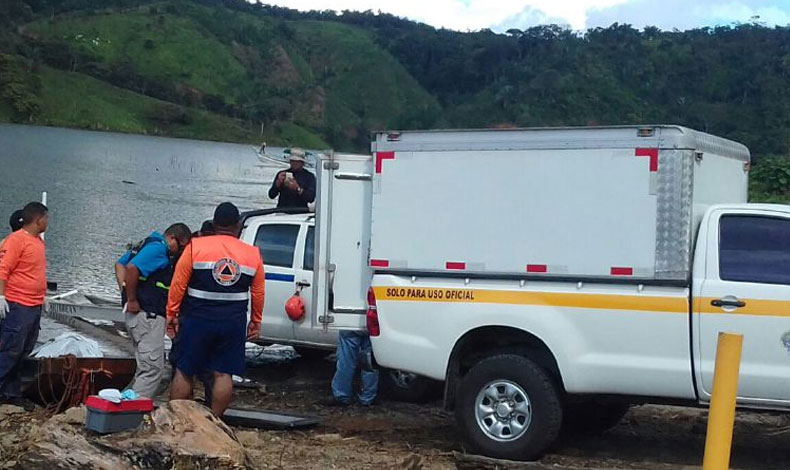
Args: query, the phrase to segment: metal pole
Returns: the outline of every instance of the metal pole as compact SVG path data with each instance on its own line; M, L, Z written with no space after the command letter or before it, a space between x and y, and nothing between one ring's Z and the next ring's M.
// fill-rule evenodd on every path
M47 192L45 191L43 192L42 193L42 203L45 207L47 204ZM40 236L43 241L45 238L45 234L41 232Z
M724 470L729 469L739 373L743 339L743 335L728 333L719 333L713 382L713 391L711 399L703 466L703 470Z

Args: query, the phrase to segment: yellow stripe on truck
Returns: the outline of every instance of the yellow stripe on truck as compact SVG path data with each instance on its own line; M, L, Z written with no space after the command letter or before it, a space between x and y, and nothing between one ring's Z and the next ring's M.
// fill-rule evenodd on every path
M453 303L478 303L544 306L612 310L646 311L664 313L688 313L688 300L684 297L670 297L643 295L624 295L538 292L526 292L476 289L401 287L375 287L374 290L377 300L386 301L409 301Z

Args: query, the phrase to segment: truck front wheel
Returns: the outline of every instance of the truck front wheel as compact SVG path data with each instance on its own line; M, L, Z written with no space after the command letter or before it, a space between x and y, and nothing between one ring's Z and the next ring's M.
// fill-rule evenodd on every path
M473 366L461 381L456 409L456 418L468 443L474 451L490 457L514 460L534 460L539 458L558 436L562 421L562 405L557 387L547 373L531 360L517 354L500 354L482 360Z

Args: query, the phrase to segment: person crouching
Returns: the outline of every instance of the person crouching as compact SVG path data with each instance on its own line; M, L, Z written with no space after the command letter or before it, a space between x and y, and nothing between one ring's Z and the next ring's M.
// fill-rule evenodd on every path
M169 227L162 236L159 232L154 232L122 256L116 264L116 278L121 289L124 306L126 328L132 340L137 367L134 379L129 387L142 397L154 398L164 375L164 357L165 317L168 292L173 274L173 264L191 239L191 230L184 223L178 223Z

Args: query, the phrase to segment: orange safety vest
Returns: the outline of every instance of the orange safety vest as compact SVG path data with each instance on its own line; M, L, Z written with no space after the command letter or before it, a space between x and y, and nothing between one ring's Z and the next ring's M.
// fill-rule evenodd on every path
M228 235L215 235L193 239L180 258L173 277L168 302L168 317L172 311L179 311L184 314L204 317L210 319L232 319L246 317L248 303L251 299L252 321L261 322L264 294L264 269L259 249Z

